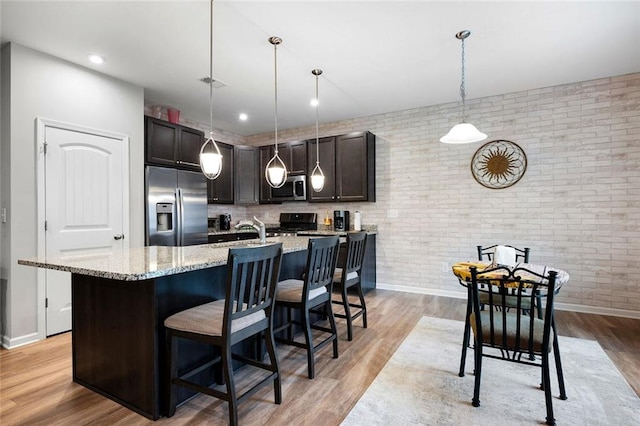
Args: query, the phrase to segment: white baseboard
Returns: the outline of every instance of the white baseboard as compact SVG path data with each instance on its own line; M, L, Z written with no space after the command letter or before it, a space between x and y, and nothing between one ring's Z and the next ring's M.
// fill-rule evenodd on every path
M6 336L2 336L2 346L6 349L14 349L21 346L36 342L40 340L38 333L32 333L27 335L21 336L14 338L9 338Z
M640 319L640 311L625 310L621 309L601 307L564 303L559 303L554 304L557 310L594 314L621 317L636 319ZM467 295L463 292L459 292L434 289L421 288L408 286L387 284L378 282L376 286L377 289L412 293L455 298L458 299L466 299Z

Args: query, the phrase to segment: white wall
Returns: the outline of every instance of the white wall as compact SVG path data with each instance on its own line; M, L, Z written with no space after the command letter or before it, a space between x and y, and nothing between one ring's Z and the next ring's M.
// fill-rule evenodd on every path
M270 222L280 212L304 211L317 212L322 218L327 210L342 209L363 211L363 224L378 224L377 257L379 286L414 292L463 296L462 289L449 270L453 262L476 258L475 246L503 243L532 248L532 262L551 265L568 271L572 277L557 299L569 309L640 317L640 225L640 73L477 99L468 101L468 120L490 136L488 140L508 139L522 147L528 158L528 168L523 178L511 188L499 190L485 189L475 181L470 172L470 160L482 143L456 146L437 142L460 116L459 104L437 105L320 125L321 136L368 130L377 135L376 174L377 202L330 204L286 203L280 206L263 206L247 208L246 216L257 215ZM315 126L278 132L282 142L315 137ZM249 145L272 143L271 132L246 138ZM397 210L399 218L388 218L389 210Z
M36 167L35 118L41 117L127 135L130 139L130 208L131 234L129 238L131 246L144 245L144 175L143 171L144 139L143 119L144 99L142 88L16 44L3 47L3 63L10 79L9 92L3 91L3 100L9 99L8 110L3 108L3 118L8 116L9 138L3 141L2 199L9 207L9 220L5 226L2 244L3 268L7 270L8 297L5 303L7 322L3 345L12 346L15 342L22 343L37 333L37 299L42 296L36 293L36 268L17 265L17 258L36 256L36 227L41 225L36 223Z

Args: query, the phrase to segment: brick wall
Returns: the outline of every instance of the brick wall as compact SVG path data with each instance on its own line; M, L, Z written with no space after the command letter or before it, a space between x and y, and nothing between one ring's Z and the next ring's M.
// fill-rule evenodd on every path
M248 208L240 214L261 216L271 223L281 211L316 211L321 217L335 209L361 210L364 224L378 224L378 281L381 286L420 292L462 295L462 289L450 273L450 265L459 260L474 259L476 245L500 243L531 247L533 261L567 270L572 278L560 293L558 303L580 305L574 308L615 314L624 311L640 311L640 186L640 74L620 76L471 100L467 102L468 120L490 136L488 140L507 139L521 146L528 157L528 168L523 178L509 189L493 190L480 186L470 174L470 159L482 144L446 145L438 142L460 116L459 104L452 103L323 124L319 127L322 136L367 129L376 135L377 202L329 204L287 203L280 206L263 206ZM315 126L281 131L278 138L283 141L315 137ZM245 137L244 144L255 145L272 143L273 133ZM387 218L390 210L398 210L399 218Z

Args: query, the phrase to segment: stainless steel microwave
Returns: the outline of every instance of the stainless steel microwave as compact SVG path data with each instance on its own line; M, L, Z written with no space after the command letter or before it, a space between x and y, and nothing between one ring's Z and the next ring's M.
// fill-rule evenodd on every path
M306 176L302 175L296 176L289 176L283 186L279 188L271 188L272 201L306 201Z

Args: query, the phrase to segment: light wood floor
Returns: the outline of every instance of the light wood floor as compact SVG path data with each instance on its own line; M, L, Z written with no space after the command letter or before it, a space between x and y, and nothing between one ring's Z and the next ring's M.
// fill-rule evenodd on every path
M424 315L459 320L464 318L465 300L377 290L368 294L369 329L362 329L358 320L353 342L346 341L346 325L339 319L340 357L332 360L330 347L325 348L317 355L316 378L310 381L306 376L306 358L302 350L279 347L278 351L283 375L283 404L274 405L272 387L266 387L239 407L239 424L248 425L266 424L273 425L298 424L339 425L419 319ZM9 351L0 349L0 425L146 425L150 424L201 425L227 424L228 414L226 403L207 396L198 396L178 408L174 417L153 422L71 381L71 335L67 333ZM557 324L561 335L597 340L636 392L640 393L640 320L557 311ZM457 367L458 359L452 359L452 363Z

